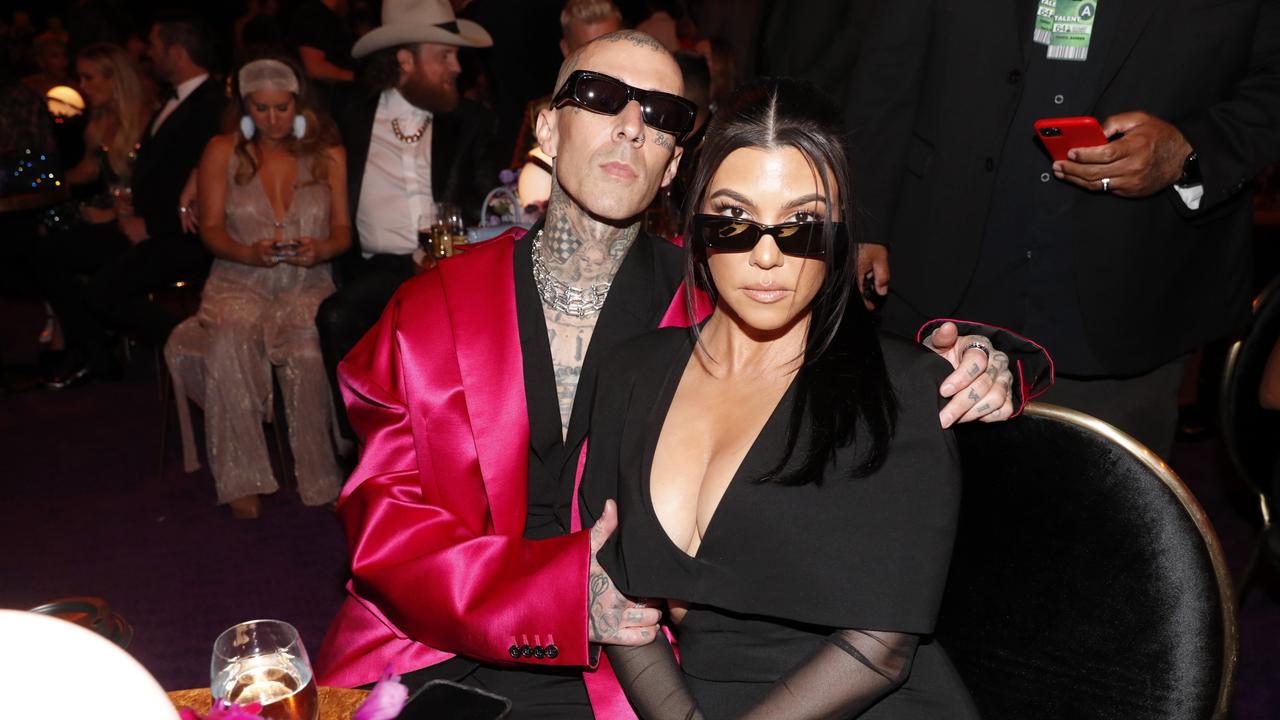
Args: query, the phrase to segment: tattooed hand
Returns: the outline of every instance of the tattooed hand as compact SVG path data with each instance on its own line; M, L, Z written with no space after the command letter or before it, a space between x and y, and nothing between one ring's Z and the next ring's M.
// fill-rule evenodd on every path
M597 561L596 554L617 528L617 510L614 500L608 500L600 518L591 529L590 538L591 554L589 580L589 640L596 643L635 646L646 645L655 639L661 614L658 609L642 607L619 592L608 575Z
M989 422L1005 420L1012 416L1012 376L1007 355L993 347L989 338L980 335L958 336L958 330L954 323L947 322L924 339L924 345L952 363L956 370L944 380L939 392L942 396L954 398L940 412L942 427L949 427L956 422L968 422L974 420ZM990 349L990 358L982 350L967 347L975 341Z

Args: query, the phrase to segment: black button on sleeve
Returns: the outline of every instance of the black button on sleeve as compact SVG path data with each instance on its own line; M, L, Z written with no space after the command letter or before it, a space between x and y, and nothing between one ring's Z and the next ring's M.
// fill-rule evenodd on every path
M546 646L545 652L548 659L555 659L558 655L558 647L553 644Z
M535 658L540 659L544 659L546 656L546 652L543 646L539 645L534 647L533 652Z
M515 645L511 645L509 648L509 652L510 656L514 659L518 659L521 655L521 651L519 647Z
M1007 82L1011 85L1015 85L1021 81L1022 75L1021 71L1017 69L1012 69L1009 73L1007 77Z
M526 644L520 647L520 652L521 656L525 658L533 657L533 650L531 646Z

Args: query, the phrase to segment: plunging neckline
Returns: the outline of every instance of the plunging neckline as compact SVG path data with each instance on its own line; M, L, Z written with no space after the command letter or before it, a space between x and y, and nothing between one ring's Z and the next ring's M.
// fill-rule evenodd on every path
M677 545L658 515L652 499L652 468L658 445L683 375L693 357L694 343L693 338L686 338L684 352L678 354L667 370L657 400L654 404L646 424L644 453L642 459L640 480L643 498L650 516L657 525L667 545L685 561L700 561L706 547L723 509L728 502L744 471L758 463L757 455L765 438L779 420L782 408L790 405L795 386L795 375L756 434L732 475L706 524L697 550L692 555ZM695 512L695 533L697 523Z
M264 200L273 227L283 231L287 226L288 221L296 203L297 193L302 172L301 158L295 158L295 177L291 184L291 194L288 202L285 206L283 216L277 218L276 209L272 203L263 180L263 174L260 167L258 171L254 173L253 180L259 185L260 195Z

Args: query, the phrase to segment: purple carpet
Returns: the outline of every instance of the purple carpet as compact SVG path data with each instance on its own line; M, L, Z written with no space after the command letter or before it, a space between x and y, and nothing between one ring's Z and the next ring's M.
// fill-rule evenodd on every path
M217 507L207 468L189 475L183 473L176 424L169 416L167 451L162 462L160 430L162 411L147 349L137 351L128 379L59 393L36 391L0 395L0 482L0 607L25 608L62 596L91 595L107 599L136 629L131 651L168 690L208 685L210 645L221 630L242 620L270 617L293 622L314 654L343 596L347 561L341 528L330 510L304 507L288 489L266 499L261 521L235 521L226 509ZM1280 719L1280 605L1263 590L1254 590L1241 613L1241 659L1232 717L1236 720ZM1215 441L1180 444L1173 465L1198 495L1218 530L1234 573L1244 565L1254 527L1244 519L1252 509L1224 478L1229 476ZM28 359L14 348L39 330L31 307L17 314L8 303L0 303L0 357L11 363Z

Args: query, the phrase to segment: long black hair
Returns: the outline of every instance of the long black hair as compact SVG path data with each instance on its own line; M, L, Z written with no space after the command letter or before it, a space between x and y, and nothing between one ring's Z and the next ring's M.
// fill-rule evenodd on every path
M873 319L856 294L856 239L858 234L840 110L815 85L790 79L764 79L738 89L712 119L697 157L685 211L687 307L693 318L695 288L717 299L703 244L695 235L692 219L702 206L712 177L729 154L741 148L795 148L807 159L817 174L828 209L822 236L828 272L811 306L811 318L805 340L803 363L795 379L796 400L789 420L787 443L789 454L762 479L790 485L821 482L822 470L840 448L854 445L860 426L866 429L866 442L861 443L854 477L870 475L883 464L897 421L897 404L885 365ZM838 236L831 214L835 207L848 230L847 240Z

